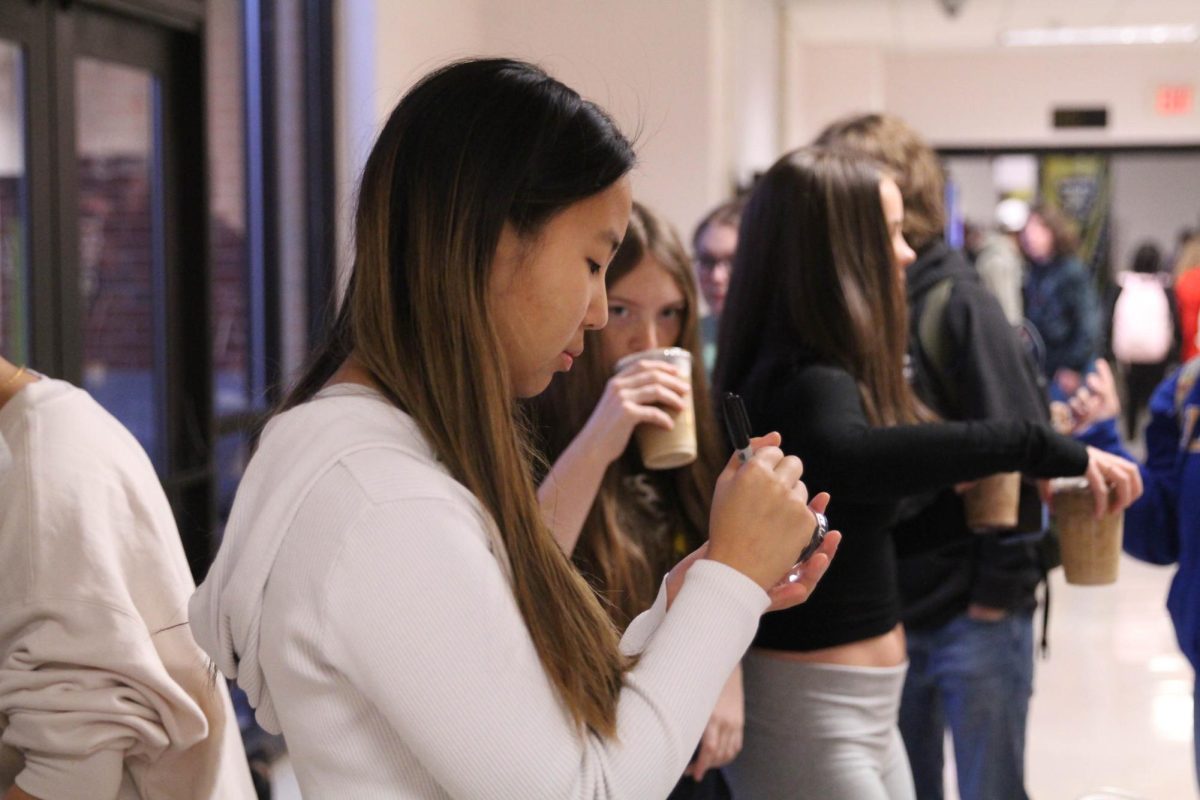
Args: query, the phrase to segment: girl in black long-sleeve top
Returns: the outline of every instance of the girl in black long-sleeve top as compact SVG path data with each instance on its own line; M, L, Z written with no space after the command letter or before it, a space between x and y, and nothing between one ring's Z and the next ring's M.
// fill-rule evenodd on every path
M745 667L746 725L744 752L730 771L736 795L748 797L911 798L912 782L895 723L906 663L898 604L893 545L887 533L905 497L1011 470L1042 477L1086 474L1101 498L1114 483L1123 504L1140 492L1136 470L1129 463L1086 448L1039 425L1025 422L934 423L909 390L903 371L907 324L902 271L914 258L900 231L904 210L898 186L872 163L844 153L813 148L786 155L765 175L748 203L739 237L739 251L722 324L715 383L722 389L742 393L756 429L780 431L785 451L802 457L807 485L833 495L828 516L844 537L837 563L831 567L820 592L804 607L765 616Z
M828 648L886 634L900 621L892 538L887 534L904 497L1001 472L1020 470L1037 477L1085 473L1089 458L1085 446L1031 422L1011 421L873 426L865 413L854 378L847 371L806 354L766 353L742 388L755 427L781 432L786 450L803 458L807 483L831 494L830 520L844 533L837 566L831 568L821 589L801 612L765 615L755 642L757 646L786 651L809 651Z

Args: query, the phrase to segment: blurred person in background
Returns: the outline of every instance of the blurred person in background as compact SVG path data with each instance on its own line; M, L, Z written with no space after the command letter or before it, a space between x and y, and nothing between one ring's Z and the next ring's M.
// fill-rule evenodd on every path
M703 350L704 368L710 373L715 363L718 326L729 285L736 253L739 223L746 197L741 196L725 202L710 211L695 228L692 240L696 277L707 308L707 314L700 319L700 333Z
M1126 388L1125 416L1126 434L1129 439L1136 438L1139 417L1155 388L1164 379L1169 365L1177 360L1181 337L1178 312L1174 296L1169 287L1170 276L1163 273L1161 251L1153 242L1145 242L1138 247L1130 270L1121 272L1116 276L1115 289L1108 309L1106 330L1108 345L1105 349L1119 364Z
M0 790L5 800L92 798L99 800L250 800L256 797L225 683L215 680L187 625L187 603L194 586L173 515L150 460L132 435L86 392L66 382L39 375L0 358Z
M974 261L975 267L983 283L997 299L1010 325L1015 326L1020 325L1024 318L1022 288L1024 277L1024 258L1020 249L1019 236L1027 221L1029 212L1028 204L1017 198L1008 198L1001 201L995 209L996 229L988 233Z
M963 498L953 486L909 502L893 531L909 665L898 718L920 799L944 796L944 736L948 729L953 742L960 796L966 800L1024 797L1025 732L1034 671L1033 622L1037 588L1045 573L1041 543L977 535L968 528ZM913 389L921 402L945 420L1048 422L1047 406L1022 344L997 298L977 273L945 240L944 177L935 153L915 130L893 115L865 114L834 121L818 138L818 143L851 149L882 162L895 176L904 198L903 232L918 254L905 273L904 287L908 306L908 340ZM1028 207L1019 200L1002 203L996 214L1009 232L1023 228ZM1020 492L1022 517L1042 521L1042 504L1035 483L1026 479ZM1002 271L1006 292L1019 291L1023 261L1018 251ZM1016 248L1010 233L998 235L992 249Z
M1057 399L1072 395L1081 385L1082 376L1088 369L1099 345L1099 306L1096 291L1091 278L1077 257L1078 237L1074 224L1058 209L1042 204L1033 206L1020 237L1022 248L1028 262L1023 292L1025 316L1036 328L1045 345L1044 372Z
M1180 323L1181 335L1181 360L1186 362L1200 354L1200 282L1200 233L1193 233L1181 247L1174 266L1174 291Z

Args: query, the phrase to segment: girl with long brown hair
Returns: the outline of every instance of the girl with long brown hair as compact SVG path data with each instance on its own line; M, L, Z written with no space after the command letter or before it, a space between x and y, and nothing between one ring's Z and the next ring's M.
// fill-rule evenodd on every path
M1098 514L1108 503L1110 483L1115 489L1114 507L1126 507L1141 491L1135 466L1028 422L935 423L914 397L903 374L908 325L903 289L904 269L915 257L902 236L903 202L895 181L862 156L811 147L785 155L760 179L743 215L733 279L722 321L715 382L720 389L743 393L754 424L782 432L788 450L804 458L808 483L833 495L829 518L845 535L839 558L815 602L764 618L743 666L746 703L745 746L727 772L736 796L887 800L915 796L896 722L906 665L904 634L900 626L893 544L886 534L906 497L1018 469L1038 477L1086 474L1096 496ZM805 720L798 732L782 727L797 718Z
M605 329L586 333L584 352L570 373L557 375L548 390L531 403L536 433L552 466L539 487L539 497L557 541L605 601L611 617L620 628L652 605L661 575L705 540L713 488L726 459L717 431L705 373L699 364L701 349L697 318L698 292L686 252L668 223L636 202L627 232L606 273L609 321ZM697 757L671 798L723 796L723 778L708 769L724 766L736 755L742 740L741 670L734 670L709 721ZM632 435L639 424L671 428L674 423L665 409L682 411L689 395L693 404L698 457L689 465L667 470L647 470ZM662 348L681 348L694 356L695 366L685 377L663 360L639 360L617 371L617 364L628 355Z
M582 353L585 332L607 322L603 272L624 235L630 211L631 145L601 110L534 66L504 58L455 63L426 76L398 103L367 160L358 199L354 271L331 335L285 406L268 424L242 481L216 562L190 604L192 631L226 676L239 680L265 729L285 734L304 794L317 797L504 798L662 797L681 773L719 692L770 602L786 606L804 600L827 562L828 550L797 584L780 584L813 525L798 461L783 456L777 436L765 438L747 466L728 462L716 486L707 547L673 570L652 610L632 623L623 638L549 532L535 495L530 447L517 414L517 399L538 394Z

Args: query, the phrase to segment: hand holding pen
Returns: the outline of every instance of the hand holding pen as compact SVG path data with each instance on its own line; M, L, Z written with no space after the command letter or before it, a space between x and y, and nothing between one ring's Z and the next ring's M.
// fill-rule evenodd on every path
M723 562L751 578L771 595L773 611L805 601L823 573L839 542L839 535L830 531L819 551L808 563L796 566L797 555L808 545L816 526L815 514L824 510L828 495L819 495L810 505L806 487L800 479L803 469L799 459L784 454L779 448L781 441L777 433L747 441L752 451L744 464L739 457L732 457L718 480L712 504L709 543L705 552L696 556Z
M723 399L723 409L727 430L738 457L742 463L748 462L755 453L751 443L751 428L743 400L739 395L727 392ZM828 521L823 511L828 501L827 494L819 509L811 509L815 519L816 527L808 544L804 547L796 561L797 565L805 563L820 547L829 531ZM789 572L789 579L793 581L797 578Z

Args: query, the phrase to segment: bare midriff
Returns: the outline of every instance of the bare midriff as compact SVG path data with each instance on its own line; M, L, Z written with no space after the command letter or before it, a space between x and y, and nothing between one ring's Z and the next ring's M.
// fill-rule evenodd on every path
M819 650L805 651L785 651L762 648L754 648L755 653L766 657L795 662L867 667L892 667L902 665L907 659L905 637L902 624L897 626L884 635Z

